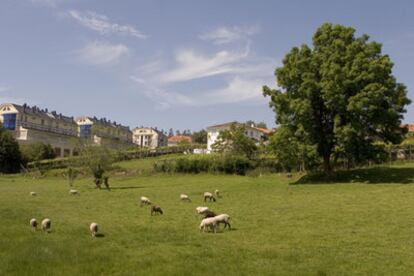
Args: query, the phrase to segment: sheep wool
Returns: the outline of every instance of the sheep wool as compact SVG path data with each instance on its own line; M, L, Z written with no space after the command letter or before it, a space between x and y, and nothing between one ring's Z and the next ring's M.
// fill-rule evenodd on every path
M200 231L206 232L206 231L208 228L213 229L214 233L216 233L216 221L214 217L212 218L206 218L202 220L199 227Z
M42 228L43 231L45 232L49 232L51 227L51 220L47 218L43 219L41 224Z
M79 195L79 191L74 189L72 189L68 192L72 195Z
M37 226L38 224L36 219L34 218L33 217L30 221L30 225L32 229L32 231L36 231L37 230Z
M181 194L180 197L181 200L183 201L187 201L191 202L191 200L189 196L185 194Z
M30 192L31 197L32 196L36 196L38 194L35 192Z
M91 223L89 228L91 233L92 237L96 237L96 235L98 231L98 224L94 222L92 223Z
M143 205L151 205L151 203L150 199L144 196L141 196L140 201L141 202L140 204L141 208Z

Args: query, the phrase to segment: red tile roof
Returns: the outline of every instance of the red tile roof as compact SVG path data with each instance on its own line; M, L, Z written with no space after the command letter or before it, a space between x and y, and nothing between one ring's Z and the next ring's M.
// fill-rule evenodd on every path
M174 136L168 137L168 142L171 143L187 142L191 143L192 141L192 140L191 136L177 135L179 136Z

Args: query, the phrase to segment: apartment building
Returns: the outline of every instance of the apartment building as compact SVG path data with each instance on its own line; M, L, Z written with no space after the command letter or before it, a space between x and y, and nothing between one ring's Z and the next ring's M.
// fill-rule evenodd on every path
M136 128L132 130L133 134L132 139L133 143L141 147L155 148L167 146L168 143L166 135L160 131L154 128L147 128L144 127L140 128Z

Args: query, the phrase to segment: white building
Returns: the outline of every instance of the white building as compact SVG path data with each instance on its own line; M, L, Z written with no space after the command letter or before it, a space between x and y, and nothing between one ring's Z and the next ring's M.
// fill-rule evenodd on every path
M270 134L271 136L272 130L267 129L263 128L259 128L242 124L237 122L230 122L228 123L220 124L207 127L207 149L209 153L212 149L212 146L217 140L220 133L221 132L225 130L229 130L230 129L232 125L236 125L240 126L244 125L246 129L245 131L245 135L250 138L257 142L264 140L268 140L267 139Z
M167 146L168 142L167 137L165 134L158 130L153 128L136 128L132 130L133 134L132 139L133 143L141 147L155 148Z

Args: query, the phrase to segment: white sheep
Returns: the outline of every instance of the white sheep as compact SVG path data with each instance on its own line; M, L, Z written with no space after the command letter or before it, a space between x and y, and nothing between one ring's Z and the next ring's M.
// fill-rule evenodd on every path
M35 192L30 192L31 197L32 196L36 196L38 194Z
M189 196L185 194L181 194L180 197L181 200L183 201L187 201L191 202L191 200Z
M202 220L199 227L200 231L201 231L205 232L207 228L213 229L214 233L216 233L216 227L217 223L214 217L210 218L206 218Z
M69 194L74 195L79 195L79 191L74 189L70 189L72 190L69 190Z
M224 225L224 227L225 229L227 225L231 230L231 226L229 222L230 220L230 216L227 214L221 214L214 217L214 218L216 222L217 226L218 227L220 223L223 223Z
M210 209L207 207L196 207L196 213L198 214L202 214L208 210Z
M94 223L91 223L89 228L91 233L92 237L96 237L96 235L98 231L98 224L93 222Z
M218 193L220 193L218 189L216 189L214 193L217 198L220 198L220 194Z
M43 219L41 224L42 228L43 231L45 232L49 232L51 227L51 220L47 218Z
M32 231L36 231L37 229L38 222L37 221L35 218L33 218L30 220L30 224Z
M152 204L149 198L145 197L146 196L141 196L140 201L141 202L140 204L141 208L143 205L150 205Z
M205 203L208 198L210 201L210 203L212 199L215 203L216 200L213 194L209 192L205 192L204 195L204 201Z

